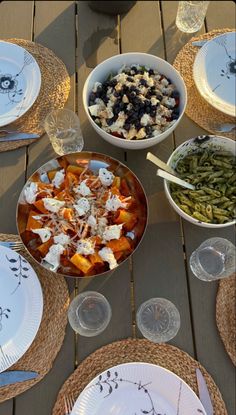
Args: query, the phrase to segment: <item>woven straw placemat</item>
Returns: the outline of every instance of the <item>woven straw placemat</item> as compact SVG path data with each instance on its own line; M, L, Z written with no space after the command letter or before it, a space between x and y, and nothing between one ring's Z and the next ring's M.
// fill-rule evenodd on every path
M187 102L186 111L187 116L204 129L216 135L214 128L214 124L235 123L235 118L227 115L219 111L213 107L204 100L199 93L195 85L193 77L193 66L195 57L199 50L199 47L193 46L191 42L206 39L208 40L213 38L218 35L228 32L233 31L233 29L217 29L205 34L193 38L181 49L176 58L173 65L180 73L184 80L187 88L188 101ZM231 133L218 133L218 135L228 137L235 140L236 138L235 132Z
M236 366L236 273L229 278L220 281L217 295L216 304L216 320L218 329L226 350L230 357L234 365Z
M43 315L40 327L36 337L29 349L19 361L10 368L10 370L27 370L39 372L39 375L36 379L27 381L9 386L1 387L0 392L0 402L2 402L16 396L30 388L43 379L52 367L54 361L63 343L67 321L67 310L69 303L69 295L66 282L64 278L58 275L55 276L36 264L26 252L24 249L20 252L32 265L40 281L42 287L44 304L43 309ZM20 240L18 236L12 235L0 234L0 241L13 241Z
M22 131L32 133L36 133L41 136L44 132L43 123L46 116L51 110L56 109L63 108L68 98L70 89L70 79L66 68L63 62L49 49L39 44L26 40L13 38L15 39L2 39L8 42L14 43L26 49L36 60L39 66L41 73L41 85L40 92L35 102L27 112L15 122L10 124L10 128L13 130ZM24 140L9 142L0 142L0 152L12 150L35 142L35 139L31 140Z
M206 380L212 400L214 408L214 415L227 415L226 407L219 390L205 368L200 365L197 361L192 358L185 352L175 347L168 344L155 344L145 339L128 339L112 343L97 350L82 362L74 372L67 380L62 387L58 395L56 403L53 410L53 415L64 415L64 396L70 396L77 398L88 383L97 375L107 369L119 364L131 362L145 362L159 365L175 373L179 376L197 393L197 387L195 369L199 366Z

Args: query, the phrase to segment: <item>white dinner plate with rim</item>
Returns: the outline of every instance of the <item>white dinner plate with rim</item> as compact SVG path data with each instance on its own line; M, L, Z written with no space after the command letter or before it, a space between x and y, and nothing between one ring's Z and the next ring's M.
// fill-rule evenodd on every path
M29 263L22 256L8 248L0 246L0 373L6 370L20 359L28 349L33 341L38 331L41 322L43 310L43 298L41 286L37 276L35 272Z
M236 116L236 45L236 32L230 32L218 36L208 41L199 51L196 56L193 67L193 75L196 86L200 94L207 102L220 111L231 116Z
M3 41L0 41L0 127L11 123L26 113L35 101L39 93L41 84L41 75L39 67L33 56L23 48L15 44Z
M70 415L141 415L145 414L154 415L207 415L200 401L197 396L187 384L175 374L157 365L145 363L126 363L114 367L102 373L93 379L85 388L78 398Z

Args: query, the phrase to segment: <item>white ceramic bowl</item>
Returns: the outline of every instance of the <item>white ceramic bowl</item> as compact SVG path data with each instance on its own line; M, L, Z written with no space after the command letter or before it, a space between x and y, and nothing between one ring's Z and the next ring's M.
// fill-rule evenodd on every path
M93 70L88 77L84 85L83 92L83 103L88 119L92 126L103 139L116 146L127 149L142 149L150 147L160 142L172 133L179 123L184 113L187 101L187 91L183 80L179 73L166 61L160 58L149 54L132 52L134 53L127 53L114 56L104 61L95 68ZM155 137L139 140L128 140L116 137L106 132L96 124L90 115L88 108L89 96L94 86L95 82L104 82L111 72L116 73L124 64L127 65L138 64L143 65L155 70L169 78L175 84L176 88L180 94L180 113L179 117L172 126L162 133L157 135Z
M205 149L229 151L235 156L236 154L236 149L235 142L231 139L219 136L208 135L210 136L201 136L190 139L179 146L172 154L168 160L167 164L174 169L178 163L178 161L186 156L187 154L191 154L199 149L199 147ZM172 198L170 191L170 182L164 179L164 187L167 198L172 206L179 215L190 222L199 226L210 228L221 228L233 225L236 223L236 220L231 221L223 224L214 224L210 223L202 222L194 218L182 211Z

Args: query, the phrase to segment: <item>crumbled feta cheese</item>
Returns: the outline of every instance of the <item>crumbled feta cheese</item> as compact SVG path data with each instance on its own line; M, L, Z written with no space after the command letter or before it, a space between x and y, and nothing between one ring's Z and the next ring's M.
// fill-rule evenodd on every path
M108 170L105 168L100 168L99 171L99 178L103 186L109 186L113 183L114 177L113 173Z
M101 217L99 218L98 219L97 229L96 231L97 235L100 235L98 236L103 237L103 234L107 225L108 222L106 218L105 217Z
M151 105L155 106L153 105L155 105L160 101L154 96L152 96L151 99Z
M105 206L108 211L118 211L116 210L122 207L122 208L126 208L126 204L121 202L121 201L117 195L115 195L109 194L109 197L106 202Z
M86 180L84 180L75 188L74 189L75 193L78 193L82 195L83 196L87 196L91 194L90 188L86 185Z
M165 86L165 87L169 85L169 82L165 77L160 81L163 86Z
M113 252L110 248L104 247L98 252L101 257L104 261L109 263L109 267L110 269L114 269L117 265L117 262L114 256Z
M64 246L65 245L69 244L70 240L70 237L67 235L63 233L59 233L61 234L54 236L54 242L60 244Z
M93 90L93 92L97 92L98 87L102 86L103 85L99 82L95 82Z
M125 111L120 111L117 120L110 126L110 130L113 131L118 131L124 126L125 122L125 121L127 117L124 112Z
M52 184L57 188L59 188L62 183L63 183L65 175L65 172L63 168L62 170L61 170L57 172L56 173L52 181Z
M55 213L57 213L60 209L61 208L65 205L65 201L61 201L53 198L43 198L42 200L45 208L49 211Z
M149 114L144 114L141 119L140 121L141 125L145 126L151 123L152 121L152 119Z
M92 228L96 226L97 224L96 218L92 215L91 214L88 218L87 223L91 228L92 226Z
M40 221L42 219L41 215L35 215L31 217L34 219Z
M54 244L56 245L52 245L49 249L49 251L46 255L43 260L43 262L46 262L51 265L50 269L53 271L56 271L59 266L60 262L60 257L64 250L64 247L60 244Z
M95 104L88 107L88 108L90 112L91 115L94 116L98 116L99 114L100 106L97 104Z
M113 239L119 239L121 234L121 230L123 225L121 224L119 225L115 225L107 226L103 234L103 239L107 241L109 241Z
M76 209L76 210L79 216L82 216L86 214L90 209L90 205L89 201L85 198L84 197L80 199L79 199L75 205L72 206Z
M76 252L82 255L87 255L94 254L95 250L94 249L94 244L91 240L87 239L80 239L77 244L77 248Z
M45 183L49 183L49 179L47 173L45 172L41 172L40 176L39 177L41 182Z
M31 182L29 186L27 186L24 190L24 197L27 203L31 204L35 202L38 192L38 188L37 183L33 182Z
M35 229L32 229L32 232L39 235L41 239L41 240L43 243L48 241L50 239L51 235L51 230L47 227L43 228Z
M164 98L163 96L162 103L163 104L171 108L172 108L176 105L175 100L176 99L166 96Z

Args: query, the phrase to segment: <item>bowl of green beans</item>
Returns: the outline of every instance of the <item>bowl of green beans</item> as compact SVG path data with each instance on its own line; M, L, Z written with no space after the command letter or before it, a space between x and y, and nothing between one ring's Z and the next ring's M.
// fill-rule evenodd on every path
M177 176L195 186L195 190L190 190L164 180L164 186L166 195L170 203L179 215L192 223L203 227L214 228L226 227L236 223L236 148L235 141L224 137L209 135L195 137L189 140L177 147L170 157L167 163L176 173Z

